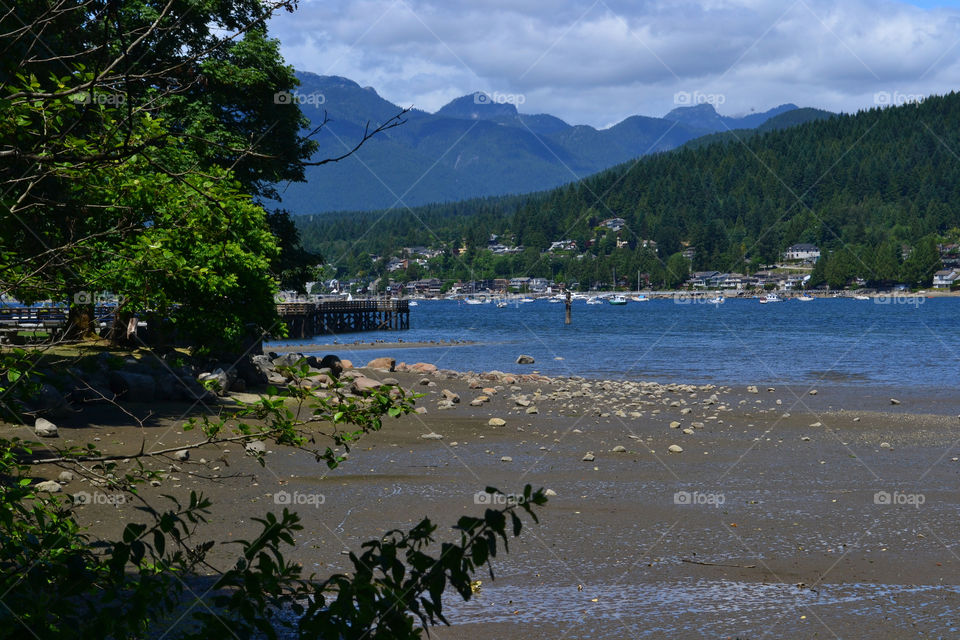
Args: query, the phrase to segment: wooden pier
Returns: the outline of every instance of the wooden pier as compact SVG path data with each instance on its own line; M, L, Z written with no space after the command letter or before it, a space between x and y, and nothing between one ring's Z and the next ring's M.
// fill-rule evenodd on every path
M335 334L379 330L409 330L409 300L365 300L363 301L336 301L312 303L278 303L278 313L287 326L289 338L307 338L323 334Z

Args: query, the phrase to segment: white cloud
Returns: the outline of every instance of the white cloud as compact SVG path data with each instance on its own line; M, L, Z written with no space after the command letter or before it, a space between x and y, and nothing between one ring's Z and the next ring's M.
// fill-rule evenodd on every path
M271 22L271 32L281 40L284 56L299 69L348 77L363 85L372 85L388 100L433 111L454 97L478 90L525 94L524 112L549 112L573 123L603 125L633 114L660 115L674 107L673 96L678 91L724 94L723 114L763 110L784 102L848 111L872 106L876 92L911 94L943 93L956 87L960 62L960 9L924 9L891 0L712 0L706 1L566 0L468 1L410 0L307 0L295 14L282 14Z

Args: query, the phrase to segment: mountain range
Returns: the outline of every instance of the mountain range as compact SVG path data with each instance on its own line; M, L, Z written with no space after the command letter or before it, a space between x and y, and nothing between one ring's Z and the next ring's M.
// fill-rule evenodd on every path
M759 127L780 128L832 115L828 112L788 104L740 118L722 116L709 104L675 108L663 118L632 116L606 129L570 124L550 114L523 114L505 97L478 92L455 99L433 114L413 108L404 115L405 123L377 135L344 161L306 169L306 182L279 186L283 207L295 214L310 214L341 210L374 210L542 190L569 183L640 156L674 149L702 136L735 130L752 130ZM328 120L315 136L320 146L315 159L341 155L363 137L367 125L374 127L400 113L401 107L382 98L372 87L364 87L346 78L297 72L301 84L294 97L314 127Z

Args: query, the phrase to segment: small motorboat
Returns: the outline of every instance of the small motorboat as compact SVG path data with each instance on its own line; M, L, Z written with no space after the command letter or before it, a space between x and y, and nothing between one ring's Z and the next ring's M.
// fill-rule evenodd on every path
M797 300L805 302L813 301L814 297L806 295L802 295L797 298Z
M710 304L722 304L725 302L725 298L722 296L717 296L706 301Z
M627 304L627 298L620 295L616 295L609 299L608 304L618 306Z
M595 305L602 304L603 302L599 297L595 296L591 297L589 297L586 302L586 304L591 305Z

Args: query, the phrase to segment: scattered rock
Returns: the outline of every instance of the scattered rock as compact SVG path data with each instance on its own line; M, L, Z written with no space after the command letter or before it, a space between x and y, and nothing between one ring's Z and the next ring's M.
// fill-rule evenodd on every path
M432 381L428 378L421 378L418 383L422 386L426 386L432 383Z
M432 364L420 362L410 365L409 370L413 372L420 373L432 373L437 371L437 367Z
M544 491L544 495L548 497L553 497L557 496L557 494L553 489L549 489L549 488Z
M587 462L591 462L595 460L595 456L592 452L588 452L582 457L582 461Z
M419 438L426 440L440 440L444 437L442 435L434 432L423 434Z
M460 402L460 395L448 389L443 389L441 392L442 396L448 401L452 403L456 404Z
M675 429L680 427L681 425L682 424L678 421L673 421L669 424L670 428Z
M59 437L58 428L55 424L44 418L37 418L35 422L35 434L40 437L54 438Z
M495 418L490 418L488 422L488 426L497 427L505 426L506 423L503 419L494 417Z
M63 471L58 475L58 479L57 481L61 484L67 484L74 480L74 474L69 471Z
M683 448L678 445L674 444L668 447L668 451L672 453L681 453L683 452Z
M809 395L814 396L818 394L818 393L817 389L811 389L808 393Z
M622 445L616 445L611 451L615 453L624 453L628 450Z
M891 449L892 447L890 443L888 442L883 442L880 444L880 448L885 449Z
M530 364L534 364L535 360L532 356L526 355L520 355L516 360L516 364L521 364L525 365Z
M752 385L747 387L747 392L750 393L755 394L759 393L759 391L757 387Z
M893 405L900 405L901 403L901 401L895 398L890 398L890 404Z
M426 414L428 410L424 407L420 406L415 408L414 413L419 414Z
M174 458L178 461L183 462L189 460L190 454L190 450L181 450L174 453Z
M801 441L807 442L811 441L811 438L807 436L802 436L801 439Z
M527 408L526 407L525 413L528 414L538 414L539 412L537 407L535 406L531 406Z
M513 461L512 457L508 456L504 456L500 458L501 463L502 462L511 462Z
M388 357L379 357L381 358L376 358L367 363L366 367L369 368L386 370L391 372L395 371L396 362L394 358Z
M694 429L690 428L686 428L682 430L682 434L683 433L687 435L691 435L694 433Z
M262 441L257 440L249 442L245 445L245 450L247 454L252 455L263 455L266 451L266 444Z
M50 493L56 493L60 492L62 487L58 482L50 480L46 480L48 481L43 481L35 485L34 488L36 491Z

